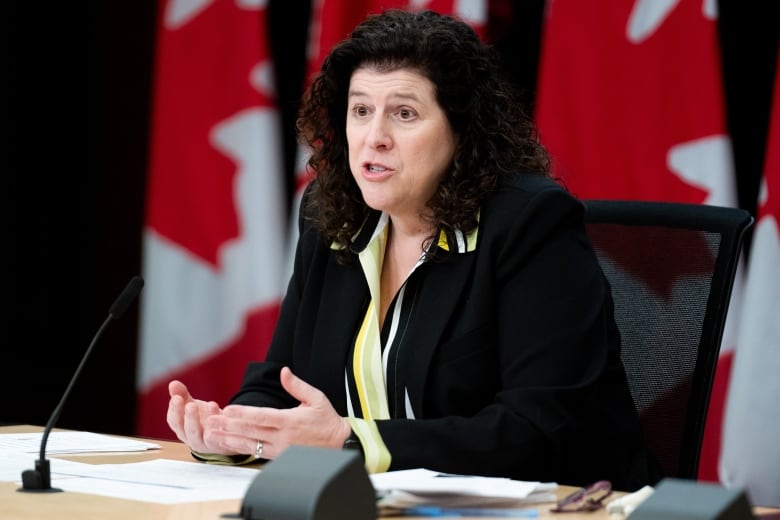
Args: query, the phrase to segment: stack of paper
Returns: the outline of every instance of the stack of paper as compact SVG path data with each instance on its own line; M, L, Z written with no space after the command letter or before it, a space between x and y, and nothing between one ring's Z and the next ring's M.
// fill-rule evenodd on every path
M373 474L369 475L378 497L377 505L381 508L394 508L401 509L424 505L444 507L515 507L544 502L556 502L557 483L530 482L499 478L443 474L425 469L414 469Z

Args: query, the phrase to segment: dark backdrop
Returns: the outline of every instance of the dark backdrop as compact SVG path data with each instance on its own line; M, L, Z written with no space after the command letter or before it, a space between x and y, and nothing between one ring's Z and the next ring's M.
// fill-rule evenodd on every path
M0 53L0 170L2 181L2 256L0 344L3 353L0 377L0 423L44 424L60 398L98 326L106 318L109 305L140 267L156 1L136 0L132 2L53 2L46 6L24 1L3 2L0 11L2 46ZM741 205L753 212L763 160L780 20L780 6L775 2L746 2L721 0L720 31L729 128L732 133ZM107 433L134 434L134 389L138 310L135 303L123 317L112 324L93 352L62 413L59 426ZM292 121L303 76L307 10L303 1L270 0L272 37L277 66L281 107L286 124ZM542 0L515 0L513 20L502 20L501 37L495 42L504 55L509 70L532 103L538 58ZM294 146L289 126L286 137L289 176L291 180Z

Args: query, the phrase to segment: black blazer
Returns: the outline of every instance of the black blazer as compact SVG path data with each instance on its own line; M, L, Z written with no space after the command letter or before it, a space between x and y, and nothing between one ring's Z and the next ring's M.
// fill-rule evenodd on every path
M377 420L378 429L392 456L391 470L418 467L456 473L503 476L517 479L583 485L599 479L609 479L617 489L632 490L661 478L644 450L639 423L620 360L620 338L614 319L610 289L584 231L583 205L553 181L533 174L516 175L482 206L476 250L425 264L422 285L406 335L409 339L399 357L397 387L387 389L391 400L407 388L416 419ZM348 352L368 302L368 288L358 261L346 266L336 262L328 242L302 217L293 274L265 363L251 363L233 403L290 408L298 404L279 387L279 369L286 364L301 378L325 392L338 412L347 415L344 380Z

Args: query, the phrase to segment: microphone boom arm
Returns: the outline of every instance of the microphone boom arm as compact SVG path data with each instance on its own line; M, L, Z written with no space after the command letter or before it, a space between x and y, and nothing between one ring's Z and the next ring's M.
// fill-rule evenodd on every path
M22 487L17 491L56 492L63 490L51 487L51 480L50 463L46 458L46 446L49 435L58 420L67 399L98 340L110 322L121 315L132 301L137 297L144 285L143 279L139 276L134 276L123 291L109 309L109 313L95 334L61 398L45 426L42 436L39 457L35 462L35 469L26 470L22 472Z

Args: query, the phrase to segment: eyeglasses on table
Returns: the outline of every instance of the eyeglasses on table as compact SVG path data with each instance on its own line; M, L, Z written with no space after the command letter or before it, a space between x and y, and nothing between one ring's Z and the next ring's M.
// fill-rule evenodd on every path
M612 487L610 481L602 480L594 483L588 486L577 490L559 501L550 511L560 513L570 512L593 511L597 510L604 506L604 501L612 492Z

